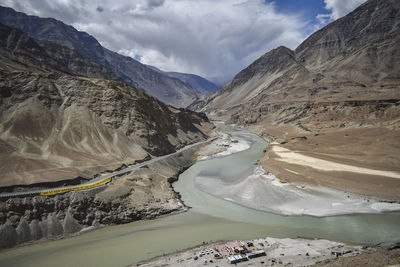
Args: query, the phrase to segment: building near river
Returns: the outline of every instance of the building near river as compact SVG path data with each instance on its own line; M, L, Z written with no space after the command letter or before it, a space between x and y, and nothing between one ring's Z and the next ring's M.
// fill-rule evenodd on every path
M234 264L256 258L266 256L266 253L263 248L264 244L259 243L256 247L252 242L234 241L231 242L227 242L226 244L215 247L214 250L219 253L215 255L218 255L225 258L229 263Z

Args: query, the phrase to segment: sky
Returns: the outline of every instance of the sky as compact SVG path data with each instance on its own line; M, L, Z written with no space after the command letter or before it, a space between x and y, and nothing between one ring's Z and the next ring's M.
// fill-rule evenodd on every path
M232 77L265 53L281 45L294 49L314 31L347 14L367 0L111 0L0 0L0 5L7 6L28 14L44 17L53 17L92 35L105 47L124 55L134 58L144 64L152 65L162 70L197 74L207 78L216 77Z

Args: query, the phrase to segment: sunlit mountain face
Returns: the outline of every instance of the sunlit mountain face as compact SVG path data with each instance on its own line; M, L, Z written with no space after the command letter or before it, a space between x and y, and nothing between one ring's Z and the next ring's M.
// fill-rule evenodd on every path
M400 2L395 0L305 0L222 0L218 1L170 0L63 1L38 1L2 0L0 10L0 266L134 266L185 266L245 264L256 266L275 265L311 266L316 264L369 266L376 263L389 266L399 264L400 218L400 89Z

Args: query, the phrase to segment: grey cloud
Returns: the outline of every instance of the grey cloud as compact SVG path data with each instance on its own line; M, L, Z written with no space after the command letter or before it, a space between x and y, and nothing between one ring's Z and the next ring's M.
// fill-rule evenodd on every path
M158 7L163 5L164 4L164 0L147 0L148 5L150 8L153 7Z
M110 49L129 56L139 58L142 63L156 66L163 70L193 73L208 77L234 75L263 54L280 45L284 45L294 49L305 37L306 23L298 16L278 13L273 4L267 4L262 0L245 1L241 0L183 0L166 2L158 0L98 0L97 5L107 11L98 16L98 12L88 1L80 0L60 0L44 1L6 0L8 5L17 8L17 4L21 4L20 11L47 17L54 17L71 24L79 30L87 32L97 38L101 44ZM164 8L153 8L158 5Z
M97 6L96 11L100 12L100 13L104 11L104 8L101 6Z
M26 1L22 1L6 0L3 1L6 5L14 8L19 11L44 17L52 17L62 21L67 24L71 24L74 23L76 18L80 16L84 16L88 14L88 11L83 8L82 2L73 0L69 1L34 0Z

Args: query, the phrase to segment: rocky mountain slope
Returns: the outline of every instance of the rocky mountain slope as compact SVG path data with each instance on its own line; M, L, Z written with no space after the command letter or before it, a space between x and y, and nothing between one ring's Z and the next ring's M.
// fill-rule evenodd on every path
M88 58L96 63L106 67L118 75L125 82L151 95L168 104L178 107L186 107L200 95L188 85L178 79L174 79L153 70L131 58L119 54L102 47L98 41L87 33L78 31L71 26L66 25L60 21L50 18L42 18L35 16L29 16L23 13L17 12L10 8L0 7L0 22L10 27L19 28L33 38L37 39L50 41L74 50L82 56Z
M105 172L122 168L127 165L176 151L186 145L205 140L212 134L212 126L205 115L188 110L174 108L121 81L119 77L102 65L95 63L64 46L31 38L18 29L12 29L0 23L0 192L22 191L60 186L67 184L77 184ZM194 163L194 153L199 149L198 145L116 178L106 186L85 191L73 192L52 196L35 196L7 198L0 198L0 249L36 240L45 240L73 235L83 229L101 227L106 225L126 223L186 209L170 185L182 171Z
M206 79L197 75L191 74L182 73L174 72L166 72L166 75L172 78L176 78L188 84L194 89L202 95L203 94L212 93L218 90L218 86Z
M176 193L172 189L171 183L176 180L179 174L194 163L194 153L200 147L194 147L182 153L162 160L116 179L106 187L93 189L88 191L77 191L51 197L41 196L33 196L21 198L16 198L0 201L0 249L38 240L50 240L75 235L83 230L90 230L108 225L127 223L143 219L152 219L161 215L184 210L186 209Z
M346 16L333 22L310 36L293 51L285 47L279 47L265 54L241 72L215 93L191 105L192 109L206 112L209 116L246 126L270 140L277 138L283 147L319 158L328 159L332 161L383 170L400 171L400 150L398 146L400 121L400 20L400 2L393 0L370 0ZM337 188L348 190L348 181L353 181L351 186L356 193L377 194L366 187L362 190L357 190L357 184L382 185L380 191L384 192L383 181L387 178L339 172L319 172L312 168L301 168L300 165L284 163L277 155L270 151L263 162L265 168L271 170L284 180L328 185ZM385 196L400 198L398 181L394 181L397 192Z
M150 68L167 76L172 78L177 79L187 84L191 87L196 91L198 92L199 96L201 96L205 94L212 93L218 90L219 86L215 84L209 80L200 76L193 74L174 72L166 72L159 69L153 66L149 65L146 65Z
M79 176L87 177L106 169L111 169L146 158L149 154L158 155L169 153L185 145L206 139L207 135L201 131L201 124L207 123L207 118L185 110L179 110L168 107L159 101L121 82L70 76L58 73L11 73L1 72L0 88L8 94L1 98L0 115L1 169L2 173L0 185L4 186L62 180Z
M400 26L398 21L399 9L399 2L390 0L381 2L371 0L347 16L334 22L310 36L294 51L282 46L268 52L234 77L234 79L204 101L194 104L192 108L211 111L223 108L231 114L236 113L242 118L248 106L251 110L246 114L257 113L259 108L269 103L314 102L327 102L390 99L394 97L398 97L399 67L400 50L398 45L400 37ZM246 104L246 109L237 106Z
M83 58L72 50L62 46L30 38L19 30L0 25L0 61L0 154L2 175L0 181L0 186L7 186L70 179L79 176L87 177L106 169L110 169L145 158L151 155L160 155L172 152L185 145L207 139L207 131L211 126L205 116L186 110L169 107L152 97L120 81L105 80L104 78L119 78L102 66Z
M0 23L0 59L2 63L1 69L9 72L18 71L29 71L42 72L57 71L72 75L83 76L91 78L101 78L109 80L121 80L118 76L105 67L95 63L81 56L73 50L56 44L51 42L36 40L27 36L24 32L19 29L11 28Z

